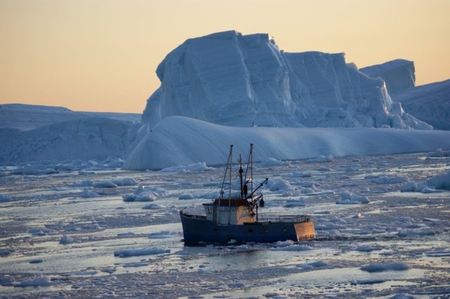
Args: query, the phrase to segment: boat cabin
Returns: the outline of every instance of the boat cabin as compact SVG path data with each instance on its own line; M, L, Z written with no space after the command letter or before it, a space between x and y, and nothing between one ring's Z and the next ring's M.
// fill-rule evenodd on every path
M220 225L241 225L245 223L251 223L256 222L255 211L254 213L253 208L247 200L248 199L234 198L229 199L216 199L213 203L209 203L203 204L205 211L207 220Z

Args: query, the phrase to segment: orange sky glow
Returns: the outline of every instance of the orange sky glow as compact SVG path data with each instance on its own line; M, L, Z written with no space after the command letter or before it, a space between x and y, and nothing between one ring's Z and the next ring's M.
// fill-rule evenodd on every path
M157 66L168 53L189 38L202 36L219 31L235 30L244 34L267 33L273 36L280 49L289 52L320 51L330 53L346 52L346 62L353 62L360 68L399 58L415 61L417 86L450 79L450 1L446 0L338 0L86 0L0 0L0 104L17 103L66 107L75 111L91 111L140 113L144 110L147 98L161 85L155 74Z

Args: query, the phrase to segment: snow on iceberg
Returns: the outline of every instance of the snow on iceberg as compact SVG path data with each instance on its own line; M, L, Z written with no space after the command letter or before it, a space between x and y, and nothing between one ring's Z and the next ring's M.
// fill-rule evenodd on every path
M403 130L366 128L284 128L262 127L231 127L214 124L191 118L179 116L172 116L164 119L156 125L136 147L125 162L123 169L145 170L150 169L154 170L203 162L210 166L225 164L224 157L228 157L229 145L234 144L234 153L247 154L250 142L255 145L254 161L265 161L271 158L279 160L294 160L314 158L320 155L338 157L368 155L383 155L403 153L434 151L439 148L450 149L450 132L446 131Z

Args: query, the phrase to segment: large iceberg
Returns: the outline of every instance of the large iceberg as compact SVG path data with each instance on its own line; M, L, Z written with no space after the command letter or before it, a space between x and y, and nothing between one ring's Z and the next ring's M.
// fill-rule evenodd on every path
M0 128L0 163L19 163L33 161L46 161L81 160L104 160L108 158L124 158L127 153L135 146L137 141L135 139L137 126L129 122L107 118L90 117L67 121L44 126L28 131L22 131L15 129L6 129Z
M219 124L237 126L249 126L256 123L260 126L357 127L383 127L431 129L429 125L405 113L399 104L394 104L387 91L385 83L382 79L369 77L358 70L354 64L346 64L344 53L330 54L320 52L288 53L280 50L274 40L267 34L243 35L235 31L226 31L188 40L168 54L158 67L156 73L162 84L149 98L142 119L150 129L166 117L174 115L186 116Z
M236 153L247 153L250 142L255 145L255 161L265 161L271 158L279 160L294 160L312 158L331 155L335 157L369 155L383 155L418 152L431 151L441 148L450 149L450 131L385 129L375 128L288 128L262 127L235 127L218 125L191 118L176 116L166 118L158 123L135 148L124 164L123 169L155 170L173 166L186 165L204 162L208 165L219 165L225 163L230 144L234 144Z

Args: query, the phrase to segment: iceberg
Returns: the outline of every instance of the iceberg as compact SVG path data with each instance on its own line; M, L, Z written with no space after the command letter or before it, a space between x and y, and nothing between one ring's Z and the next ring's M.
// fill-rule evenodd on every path
M450 130L450 80L445 80L447 81L437 82L416 87L410 89L402 90L392 94L393 101L401 104L405 112L433 126L434 128L444 130Z
M386 87L385 81L379 78L372 78L359 71L355 65L346 63L344 53L331 54L319 52L289 53L280 50L272 37L265 33L245 35L235 31L227 31L189 39L167 55L157 68L156 73L162 85L149 97L142 118L149 130L166 117L178 115L194 118L217 124L236 126L250 126L255 124L259 126L322 127L383 127L431 129L429 125L412 117L393 104Z
M439 148L450 149L450 131L385 129L377 128L288 128L262 127L233 127L214 124L196 119L179 116L172 116L164 119L157 124L136 147L125 162L122 169L154 170L183 165L189 165L204 162L208 165L219 165L225 162L223 157L227 156L229 145L233 144L237 153L246 153L250 142L255 145L254 161L265 161L271 158L282 160L294 160L315 158L319 155L337 157L371 155L381 155L433 151Z

